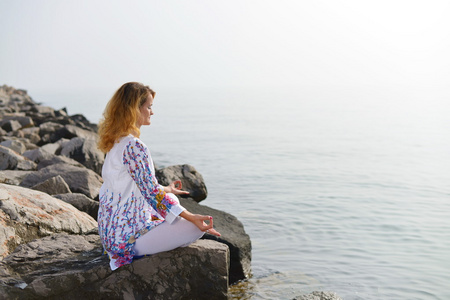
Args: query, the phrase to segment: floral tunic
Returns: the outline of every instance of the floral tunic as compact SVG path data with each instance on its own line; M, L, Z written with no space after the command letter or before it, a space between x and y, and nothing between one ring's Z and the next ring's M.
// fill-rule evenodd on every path
M154 175L155 171L149 150L140 139L130 135L120 139L107 154L105 160L102 171L104 182L100 190L98 220L99 233L104 248L110 258L110 266L113 271L121 266L132 262L134 255L133 247L136 239L164 221L172 223L184 209L179 203L175 195L170 193L165 193L163 186L159 185Z

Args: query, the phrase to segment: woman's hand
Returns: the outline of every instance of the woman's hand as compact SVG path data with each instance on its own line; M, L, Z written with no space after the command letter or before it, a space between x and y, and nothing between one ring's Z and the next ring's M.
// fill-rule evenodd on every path
M190 193L187 191L180 190L182 189L182 185L181 180L177 180L173 182L167 187L164 187L164 191L167 193L172 193L176 195L187 195Z
M202 231L217 236L221 236L221 234L213 228L213 217L209 216L201 215L197 214L193 214L185 210L179 215L182 217L191 222L195 225ZM204 221L208 221L209 219L209 224L208 224Z

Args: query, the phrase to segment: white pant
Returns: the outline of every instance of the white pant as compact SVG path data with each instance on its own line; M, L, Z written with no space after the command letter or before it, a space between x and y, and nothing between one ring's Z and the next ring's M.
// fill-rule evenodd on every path
M137 239L134 246L135 255L139 256L148 255L171 250L180 247L185 247L202 237L204 233L191 222L181 217L176 217L178 218L171 223L165 222L155 227Z

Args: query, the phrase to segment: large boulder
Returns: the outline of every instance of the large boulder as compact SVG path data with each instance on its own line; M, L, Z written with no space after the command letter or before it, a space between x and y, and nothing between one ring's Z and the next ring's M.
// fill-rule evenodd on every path
M79 210L85 212L91 216L92 216L96 221L98 216L99 202L95 201L80 193L62 193L64 194L60 194L52 195L52 196L72 205Z
M65 232L75 234L83 234L97 229L97 222L91 217L85 213L79 211L71 205L52 197L45 193L11 185L0 184L0 257L4 257L16 248L16 246L30 241L37 238L60 232Z
M84 167L79 167L68 164L59 163L57 164L49 165L36 172L32 173L25 177L20 186L31 187L57 175L60 175L69 186L70 190L74 193L82 193L92 199L98 198L100 188L103 181L101 177L93 171Z
M65 125L64 127L51 134L51 142L55 142L62 138L71 139L77 137L83 138L86 139L92 139L97 140L98 136L95 132L75 126L76 125Z
M98 174L101 174L102 167L104 162L104 153L99 150L97 146L97 139L88 139L77 137L72 139L68 142L63 144L60 154L64 156L69 157L79 162L88 168L94 171Z
M41 148L36 148L36 149L24 151L23 156L36 163L40 163L41 161L53 158L54 155Z
M121 267L114 272L110 270L107 256L101 256L101 248L98 235L73 236L62 234L40 239L19 247L9 256L0 263L0 299L134 299L227 299L228 279L228 249L225 245L212 241L200 240L187 247L161 253L135 260L132 264Z
M8 148L20 154L23 154L26 150L26 146L19 140L6 140L2 142L1 141L0 145Z
M67 193L71 193L70 189L66 182L64 180L60 175L56 175L56 176L50 178L45 181L38 184L32 187L30 187L34 190L36 190L44 192L50 195L62 194Z
M4 170L0 171L0 183L3 183L13 185L20 185L20 184L25 177L34 171L11 170L10 170Z
M11 120L17 121L20 125L21 128L33 127L34 125L33 121L30 117L26 116L22 113L15 113L15 114L4 116L0 122L0 126L1 126Z
M214 228L218 230L222 235L218 237L209 234L205 234L203 238L217 241L228 245L230 252L230 272L229 276L230 284L236 283L238 281L248 278L251 272L251 251L252 247L250 237L245 231L242 223L234 216L228 213L211 208L207 206L201 205L190 199L184 199L180 198L181 205L191 212L200 214L213 216L214 224Z
M23 156L12 150L6 147L0 145L0 170L36 170L36 164Z
M189 191L191 193L183 198L189 198L197 202L204 200L207 196L207 189L204 180L202 176L193 166L186 164L183 165L179 165L171 166L164 168L158 169L155 174L157 178L159 183L166 186L176 180L181 180L183 186L183 190Z

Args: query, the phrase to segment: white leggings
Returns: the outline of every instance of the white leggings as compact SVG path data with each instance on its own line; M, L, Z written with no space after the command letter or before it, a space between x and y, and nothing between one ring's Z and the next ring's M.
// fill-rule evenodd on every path
M189 245L202 237L204 233L191 222L181 217L177 217L171 224L164 222L149 231L137 239L134 246L135 255L140 256L145 255L149 255L161 252L172 250L179 247L184 247Z

